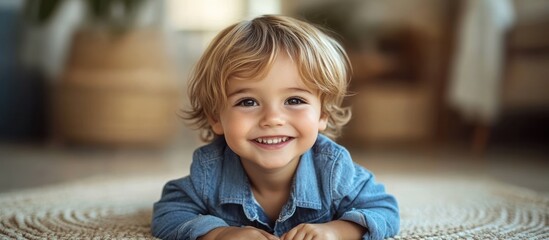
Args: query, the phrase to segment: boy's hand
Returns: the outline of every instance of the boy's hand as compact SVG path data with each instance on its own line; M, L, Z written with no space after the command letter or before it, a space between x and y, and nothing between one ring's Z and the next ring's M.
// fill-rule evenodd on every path
M285 234L279 239L283 240L328 240L361 239L365 232L364 228L354 223L340 220L336 220L331 222L319 224L301 224L297 226Z
M338 240L337 233L331 228L325 224L300 224L282 236L281 240L322 240Z
M212 239L219 240L248 240L246 239L253 240L280 240L276 237L263 230L252 227L247 226L245 227L223 227L217 228L209 232L205 235L199 238L201 240L208 240Z

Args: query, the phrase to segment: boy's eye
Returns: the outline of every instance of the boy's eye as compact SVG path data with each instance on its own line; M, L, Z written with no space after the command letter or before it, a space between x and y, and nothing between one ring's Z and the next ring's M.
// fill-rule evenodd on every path
M297 105L306 103L303 99L295 97L294 97L287 99L286 102L287 105Z
M242 106L247 107L256 106L258 105L256 101L252 99L244 99L240 101L235 105L238 106Z

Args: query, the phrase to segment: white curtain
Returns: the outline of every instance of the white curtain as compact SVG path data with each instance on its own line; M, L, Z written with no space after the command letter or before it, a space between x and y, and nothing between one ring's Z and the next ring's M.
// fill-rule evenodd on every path
M491 123L497 118L499 106L499 96L502 74L503 53L504 49L503 43L505 31L510 28L514 21L513 4L511 0L467 0L460 23L453 67L450 78L448 102L467 119L476 122Z

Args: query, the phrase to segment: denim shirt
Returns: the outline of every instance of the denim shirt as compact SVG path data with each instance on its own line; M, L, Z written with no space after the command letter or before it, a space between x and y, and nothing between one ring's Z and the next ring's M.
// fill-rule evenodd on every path
M222 137L209 144L198 149L194 153L189 176L168 182L164 187L161 199L153 205L152 235L164 239L197 239L217 227L230 226L252 226L280 236L302 223L323 223L339 219L354 222L368 229L362 239L381 239L393 236L398 233L400 223L398 206L394 197L386 193L383 185L375 181L372 173L353 162L348 151L320 133L313 147L302 155L293 180L290 196L277 220L270 220L254 197L246 174L240 162L240 158L227 145Z

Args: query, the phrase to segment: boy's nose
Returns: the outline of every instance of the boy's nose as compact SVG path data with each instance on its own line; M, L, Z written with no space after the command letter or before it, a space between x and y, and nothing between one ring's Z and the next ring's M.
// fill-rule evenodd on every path
M265 107L263 115L260 124L263 127L272 127L281 126L285 124L286 122L284 115L281 110L274 107Z

